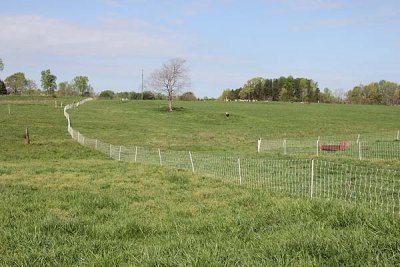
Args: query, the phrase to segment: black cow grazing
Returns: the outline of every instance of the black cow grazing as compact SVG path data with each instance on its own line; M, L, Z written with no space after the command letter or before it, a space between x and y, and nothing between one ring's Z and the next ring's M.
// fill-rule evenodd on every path
M228 117L231 115L227 112L225 112L225 116Z

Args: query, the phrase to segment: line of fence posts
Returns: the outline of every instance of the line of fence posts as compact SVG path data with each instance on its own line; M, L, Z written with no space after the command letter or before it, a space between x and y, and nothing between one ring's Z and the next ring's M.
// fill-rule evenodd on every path
M363 160L362 142L360 139L361 135L359 134L358 133L356 142L357 146L357 155L359 160ZM316 142L316 156L319 157L321 148L320 147L320 136L319 136ZM283 139L282 147L283 149L283 154L286 155L287 155L287 139ZM257 152L260 153L261 151L261 146L262 140L261 138L257 140ZM397 133L396 140L399 141L400 141L400 129Z

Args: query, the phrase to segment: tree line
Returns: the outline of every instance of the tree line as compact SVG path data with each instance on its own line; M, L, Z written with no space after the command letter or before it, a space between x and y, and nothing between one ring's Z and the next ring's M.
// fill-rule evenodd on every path
M236 99L247 100L280 101L317 102L320 94L320 90L317 83L311 79L303 78L294 78L292 75L287 77L281 77L277 79L267 79L260 77L256 77L249 80L241 87L237 89L225 89L219 99L226 100L238 100Z
M364 85L355 86L352 90L348 91L346 95L347 99L350 103L365 104L375 104L396 105L400 105L400 84L393 82L382 80L378 82L374 82L364 86Z
M303 102L343 103L366 104L375 104L396 105L400 105L400 84L383 80L378 82L374 82L367 85L359 85L354 87L342 96L335 96L333 92L329 88L325 88L321 91L319 88L318 83L311 79L305 78L295 78L291 76L274 79L267 79L260 77L256 77L249 80L241 87L237 89L224 89L219 99L226 101L246 100L250 101L254 100L261 101L280 101Z
M42 94L53 96L87 96L93 93L93 89L89 82L88 76L76 76L70 82L64 81L57 84L57 78L49 69L41 71L41 90L38 86L35 81L31 79L27 79L23 72L17 72L7 77L4 81L0 80L0 95L12 94L17 95L44 95ZM4 70L4 63L0 57L0 71Z
M100 91L99 97L105 99L118 99L141 100L168 100L168 96L165 94L157 92L149 91L147 90L142 93L133 91L131 92L115 92L112 90L105 90L101 92ZM193 92L189 91L178 95L174 96L175 99L183 101L195 101L199 100L195 95Z

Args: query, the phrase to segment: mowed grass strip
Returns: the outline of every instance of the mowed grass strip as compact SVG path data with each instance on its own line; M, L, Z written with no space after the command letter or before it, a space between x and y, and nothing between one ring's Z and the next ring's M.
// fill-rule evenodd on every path
M44 103L13 102L15 112L9 118L7 107L0 97L0 108L7 113L1 116L0 175L0 266L234 266L281 266L285 265L316 266L372 266L381 265L394 266L400 262L400 217L396 214L383 213L329 200L312 200L271 195L263 191L249 189L223 183L217 179L176 169L113 161L72 141L66 131L66 125L61 109L56 109L50 99ZM24 145L23 133L26 125L30 125L32 136L32 145Z

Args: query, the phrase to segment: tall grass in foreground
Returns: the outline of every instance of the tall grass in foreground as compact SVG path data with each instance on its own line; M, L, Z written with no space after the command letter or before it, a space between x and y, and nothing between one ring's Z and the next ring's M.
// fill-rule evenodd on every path
M100 160L77 161L69 160L64 163L56 163L49 167L39 161L27 163L7 163L3 165L0 183L0 265L45 266L100 265L179 266L275 266L280 265L327 266L396 265L400 260L400 217L371 211L333 201L307 200L274 196L263 191L251 190L223 184L217 180L172 169Z
M217 179L180 170L163 167L113 161L94 151L87 149L71 139L66 130L66 125L61 109L54 108L54 101L44 99L43 103L24 101L12 104L15 113L0 117L0 230L0 266L246 266L396 266L400 260L400 217L336 201L310 200L275 195L261 190L252 190L223 183ZM32 145L24 145L23 132L28 124L31 130ZM0 110L7 112L7 106L0 97ZM101 129L97 129L98 134L104 134Z

